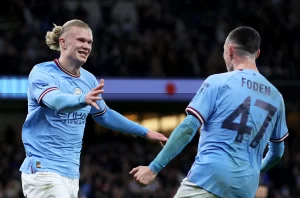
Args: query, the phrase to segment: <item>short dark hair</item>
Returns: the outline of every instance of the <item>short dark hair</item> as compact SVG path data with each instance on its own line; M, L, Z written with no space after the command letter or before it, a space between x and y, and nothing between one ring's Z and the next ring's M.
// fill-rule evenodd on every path
M252 54L256 52L260 49L261 38L259 33L254 29L250 27L244 26L242 26L235 29L229 33L228 39L238 45L243 50Z

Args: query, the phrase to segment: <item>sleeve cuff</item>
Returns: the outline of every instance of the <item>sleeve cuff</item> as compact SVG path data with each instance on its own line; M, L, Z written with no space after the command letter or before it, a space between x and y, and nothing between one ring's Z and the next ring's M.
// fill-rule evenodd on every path
M202 124L206 123L205 122L205 120L204 120L202 115L195 109L189 106L189 108L188 106L185 110L186 114L191 114L195 116L200 122Z
M87 104L85 100L86 94L82 94L80 97L79 101L80 105L84 106L88 105Z
M285 140L289 135L288 131L282 138L278 139L272 139L271 137L270 141L274 143L279 143Z
M107 110L106 106L103 110L93 114L92 115L91 113L92 117L100 116L104 114L104 112L105 114Z
M152 161L149 166L149 169L156 174L160 172L161 170L161 169L158 163L154 161Z

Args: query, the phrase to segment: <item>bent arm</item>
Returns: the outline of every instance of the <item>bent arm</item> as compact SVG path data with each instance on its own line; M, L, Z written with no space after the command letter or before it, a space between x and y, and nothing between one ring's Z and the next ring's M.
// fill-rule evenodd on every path
M283 155L284 151L284 142L274 143L269 141L268 146L269 149L265 157L262 162L261 168L261 172L263 172L267 171L273 167L279 162Z
M41 98L41 102L46 106L54 110L61 112L65 112L65 113L69 112L73 112L85 107L87 105L85 101L85 94L80 95L80 96L69 94L64 93L57 89L55 90L53 90L47 93Z

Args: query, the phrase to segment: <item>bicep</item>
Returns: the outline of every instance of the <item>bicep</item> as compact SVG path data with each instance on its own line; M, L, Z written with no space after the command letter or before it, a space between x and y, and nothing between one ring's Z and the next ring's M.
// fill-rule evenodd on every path
M46 74L43 72L34 72L30 74L28 81L29 90L31 95L33 99L35 99L38 104L41 104L43 97L48 93L54 90L59 90L58 82L57 84L55 78L48 74Z

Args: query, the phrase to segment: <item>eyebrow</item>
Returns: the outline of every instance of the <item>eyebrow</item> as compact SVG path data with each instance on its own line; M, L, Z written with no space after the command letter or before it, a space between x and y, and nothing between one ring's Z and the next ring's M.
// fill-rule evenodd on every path
M86 39L85 37L77 36L76 39L82 39L88 42L93 42L93 39Z

